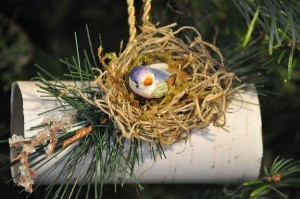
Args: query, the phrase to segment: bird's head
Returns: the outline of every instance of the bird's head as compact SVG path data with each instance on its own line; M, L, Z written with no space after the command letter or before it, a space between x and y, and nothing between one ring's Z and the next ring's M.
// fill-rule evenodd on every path
M155 77L155 76L148 67L142 66L135 66L131 71L129 75L129 79L131 83L132 84L134 83L135 85L131 85L129 86L133 86L136 88L141 88L150 86L154 83Z

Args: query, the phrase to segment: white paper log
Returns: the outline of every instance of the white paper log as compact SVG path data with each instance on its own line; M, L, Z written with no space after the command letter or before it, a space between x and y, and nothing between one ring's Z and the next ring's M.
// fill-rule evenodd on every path
M243 103L238 100L233 100L228 109L231 113L226 113L226 128L228 131L211 126L203 130L194 130L191 134L191 139L186 142L182 141L164 149L167 159L163 159L157 158L156 162L151 159L149 154L144 156L144 162L136 167L135 172L135 176L139 178L139 183L226 183L243 181L252 178L256 178L259 174L263 151L262 142L260 109L257 94L248 92L249 93L240 93L234 98L242 99ZM45 101L40 97L39 88L35 82L16 82L12 85L11 106L11 133L28 137L33 137L38 131L27 131L32 127L41 124L44 117L38 114L56 107L56 104ZM68 153L68 149L37 170L38 181L44 184L48 184L55 180L56 176L64 164L58 166L50 176L38 178L43 172L47 171L63 157ZM81 182L84 175L79 172L82 164L83 166L81 173L85 172L89 165L83 163L78 165L78 170L74 176L79 175L79 183ZM18 175L18 164L11 169L12 176ZM55 183L60 183L65 182L65 176L58 179ZM11 153L11 159L16 153L12 148ZM87 157L86 162L92 158L92 155ZM19 178L15 178L16 183ZM128 178L126 182L131 182Z

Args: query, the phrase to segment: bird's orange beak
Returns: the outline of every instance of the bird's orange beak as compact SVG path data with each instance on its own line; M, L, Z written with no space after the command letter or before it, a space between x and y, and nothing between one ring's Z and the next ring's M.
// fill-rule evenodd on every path
M153 81L153 78L152 77L148 77L144 79L146 80L143 81L143 83L144 86L148 86L152 85Z

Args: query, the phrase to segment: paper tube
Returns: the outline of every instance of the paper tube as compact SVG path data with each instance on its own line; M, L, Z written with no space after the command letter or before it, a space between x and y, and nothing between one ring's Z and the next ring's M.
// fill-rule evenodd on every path
M257 94L252 92L241 92L237 95L233 97L239 100L233 100L229 106L228 111L233 113L226 113L226 131L222 129L211 126L203 130L192 130L191 137L187 142L184 141L165 147L164 151L167 159L163 159L157 158L156 162L148 156L144 157L144 162L136 167L135 172L135 176L139 178L139 183L232 183L258 177L260 169L263 151L262 142L260 109ZM12 85L11 106L11 133L31 137L38 131L28 131L31 127L39 125L42 121L44 117L37 114L41 113L55 107L56 103L51 103L42 99L39 92L40 88L35 84L38 82L16 82ZM67 154L67 150L37 170L37 176L46 171L59 161L59 159ZM59 170L64 165L59 165L55 171L41 182L43 184L50 184L55 178ZM18 175L18 167L17 165L11 169L12 176ZM60 178L56 183L60 183L64 182L64 178ZM83 164L83 171L86 171L88 165ZM16 153L11 149L11 157ZM83 179L79 177L79 182ZM127 182L131 180L126 179ZM87 159L91 158L90 155Z

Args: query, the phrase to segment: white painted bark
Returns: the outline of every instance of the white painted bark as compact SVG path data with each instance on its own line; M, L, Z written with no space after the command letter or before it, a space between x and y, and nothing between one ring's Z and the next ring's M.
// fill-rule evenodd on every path
M228 131L211 126L203 130L193 130L191 134L191 139L186 142L182 141L171 146L165 147L165 152L167 159L162 159L158 158L155 163L146 153L143 163L136 167L135 174L141 183L223 183L238 182L252 178L256 178L259 174L263 150L262 143L262 129L259 102L256 93L245 92L235 96L235 98L242 99L243 103L238 100L233 100L228 108L228 112L233 112L226 114L226 128ZM38 114L48 110L57 106L56 104L45 101L40 97L39 88L35 82L15 82L12 87L11 104L11 133L31 137L37 133L37 131L28 131L32 127L38 125L42 122L44 116L38 116ZM40 174L46 171L59 161L59 159L68 153L68 149L37 170L38 180L43 184L48 184L55 179L59 170L63 165L58 166L53 173L46 178L39 178ZM12 176L18 175L18 166L11 168ZM89 165L83 163L83 173ZM63 183L65 178L61 178L55 183ZM16 153L12 148L11 157ZM79 183L83 178L79 177ZM92 157L88 155L87 160ZM131 182L128 178L126 182ZM15 183L18 179L19 178L15 178Z

